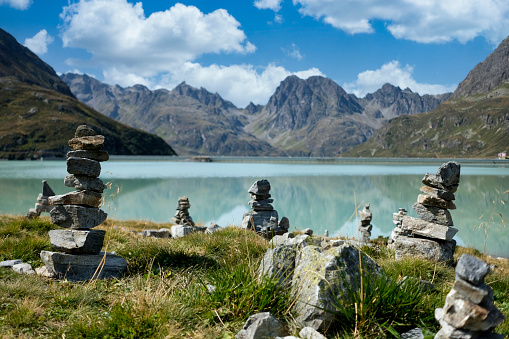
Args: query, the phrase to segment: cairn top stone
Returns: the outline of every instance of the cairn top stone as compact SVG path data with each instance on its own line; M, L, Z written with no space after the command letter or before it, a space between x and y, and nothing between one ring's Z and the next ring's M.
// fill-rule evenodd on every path
M450 161L444 164L437 170L436 176L440 182L445 186L449 186L458 185L460 181L460 168L461 168L460 164L454 161Z
M489 273L489 265L485 262L471 255L467 254L463 254L458 261L456 268L456 274L461 278L471 283L476 286L481 285L484 281L485 276Z
M248 193L255 194L255 195L266 194L269 192L271 187L269 181L265 179L260 179L262 180L258 180L249 188Z
M75 138L79 138L87 136L94 136L98 134L93 130L93 129L86 125L81 125L77 127L75 134Z

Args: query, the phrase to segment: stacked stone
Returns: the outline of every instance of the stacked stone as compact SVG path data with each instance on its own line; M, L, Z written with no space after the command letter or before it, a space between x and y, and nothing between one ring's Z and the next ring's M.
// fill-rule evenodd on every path
M70 151L67 155L67 170L69 174L64 180L64 184L77 190L66 194L53 196L48 198L49 204L56 206L50 211L51 221L55 224L65 229L49 231L50 240L54 250L59 252L41 251L41 257L48 270L58 278L63 278L74 281L81 281L93 278L101 278L119 277L127 265L125 259L110 253L102 253L101 251L106 231L91 229L106 221L107 214L97 207L101 204L102 192L106 187L99 178L101 169L100 162L109 160L108 152L102 150L104 143L104 137L85 125L77 127L75 138L69 140Z
M48 202L48 198L55 195L54 191L53 191L45 179L41 182L43 183L42 193L39 194L34 208L29 209L27 214L27 218L31 219L39 216L43 212L50 212L53 207Z
M251 229L259 233L270 237L286 233L288 231L289 223L288 219L284 217L284 222L280 225L278 221L278 214L271 204L273 201L269 192L271 188L269 181L264 179L255 182L248 190L252 199L249 204L253 210L244 214L241 226L242 228Z
M453 238L458 231L453 225L452 218L448 210L457 208L454 203L454 194L459 186L460 174L460 165L456 162L447 162L440 167L435 175L426 173L422 181L425 185L420 189L423 194L419 195L416 203L412 206L420 218L415 218L404 215L399 222L395 222L396 226L391 236L391 242L389 246L395 249L397 260L404 256L421 256L433 260L452 263L456 242Z
M177 211L174 217L170 218L172 222L178 225L191 226L195 226L195 224L193 220L188 211L188 210L191 206L191 205L187 196L184 196L179 198L178 202Z
M358 226L358 230L362 236L360 240L364 243L368 243L371 236L372 225L371 224L372 217L372 213L370 210L370 204L366 204L363 210L359 211L359 214L361 219L360 221L360 225Z
M493 291L488 285L484 283L484 279L489 271L489 265L483 261L477 258L467 254L463 254L459 260L456 269L456 277L455 282L449 294L447 295L444 307L435 310L435 317L440 323L441 327L440 331L436 334L435 339L447 339L451 338L474 339L480 338L495 339L501 339L505 336L491 332L493 329L504 321L505 317L493 304Z

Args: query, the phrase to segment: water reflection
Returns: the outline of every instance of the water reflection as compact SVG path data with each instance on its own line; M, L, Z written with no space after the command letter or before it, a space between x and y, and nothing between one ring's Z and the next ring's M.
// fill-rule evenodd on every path
M290 218L291 229L312 228L316 234L323 234L326 229L332 235L356 236L355 204L362 205L369 202L373 213L373 237L390 235L393 228L392 213L401 208L406 208L411 216L417 216L411 207L416 200L421 185L420 180L425 172L435 172L438 166L428 164L420 166L386 166L366 165L358 166L324 165L248 164L158 163L113 161L109 167L104 165L102 179L111 182L112 188L106 191L107 213L118 220L135 219L168 222L175 212L178 198L184 195L188 196L192 205L190 212L195 221L205 224L215 222L222 226L239 224L243 213L249 210L248 202L250 198L247 190L254 181L266 177L272 184L273 205L281 216ZM484 250L484 232L473 228L495 211L507 219L509 209L505 201L509 196L505 191L509 189L509 172L506 168L490 169L490 175L485 175L485 168L467 167L462 169L460 188L456 194L456 204L459 209L451 211L455 225L460 231L456 237L458 243ZM36 198L42 187L41 179L46 179L57 195L73 190L63 185L65 162L50 163L45 173L45 163L21 162L14 168L8 168L10 163L3 163L0 169L1 213L24 214L34 205ZM505 237L508 232L497 215L490 227L486 244L486 252L492 255L509 257L509 251Z

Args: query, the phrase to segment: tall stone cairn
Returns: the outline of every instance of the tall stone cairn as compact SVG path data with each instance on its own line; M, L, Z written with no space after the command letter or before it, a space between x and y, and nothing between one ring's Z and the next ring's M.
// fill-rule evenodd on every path
M179 198L178 202L177 211L174 217L170 218L172 222L178 225L193 226L194 228L195 224L193 220L188 211L188 210L191 206L191 205L187 196L184 196Z
M489 265L483 261L473 256L464 253L458 261L456 268L456 277L455 282L449 294L447 295L444 307L435 309L435 317L439 322L441 326L440 331L436 334L435 339L451 339L455 338L468 339L503 339L504 335L493 333L493 329L504 321L505 317L493 304L493 291L488 285L484 283L484 279L489 271Z
M125 259L114 254L101 252L106 231L92 229L106 220L107 214L99 208L102 197L102 193L106 187L99 177L101 169L100 162L109 160L109 153L103 150L104 136L98 134L85 124L77 128L74 139L69 140L70 151L67 155L67 170L69 174L64 180L64 184L68 187L74 187L76 191L61 195L56 195L48 197L48 203L54 206L50 213L51 222L65 229L49 231L51 244L56 252L42 251L40 255L48 270L58 278L74 281L83 281L95 278L103 279L120 276L128 264Z
M394 216L396 227L393 231L388 246L396 250L396 261L404 256L419 256L438 261L452 263L456 242L453 238L458 231L454 226L449 210L457 208L453 202L455 198L454 194L459 186L460 176L460 164L452 161L442 164L435 175L426 173L422 181L423 185L420 190L423 194L419 195L416 203L412 206L420 218L407 217L405 212L401 212Z
M244 214L241 225L242 228L255 230L258 233L270 238L274 235L280 235L288 232L289 222L287 218L283 217L280 224L278 220L278 214L271 204L273 201L269 192L271 188L269 181L264 179L255 182L248 190L252 199L249 204L253 210Z
M371 235L372 225L371 226L372 217L372 213L370 209L370 205L369 203L365 205L365 206L359 213L361 219L360 221L360 225L358 226L358 230L361 235L361 239L360 240L364 243L368 243L370 239Z

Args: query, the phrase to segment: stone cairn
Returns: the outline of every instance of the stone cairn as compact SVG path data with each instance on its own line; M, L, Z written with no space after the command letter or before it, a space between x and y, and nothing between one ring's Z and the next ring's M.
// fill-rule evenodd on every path
M106 221L107 213L98 208L101 202L103 189L107 188L98 177L101 170L100 162L109 160L108 152L102 150L104 143L104 137L85 125L77 127L75 138L69 140L70 151L67 155L67 171L71 174L66 176L64 183L67 187L73 187L78 190L66 194L53 196L48 198L49 204L54 206L50 213L51 221L64 229L49 231L51 244L56 252L46 251L41 251L41 258L48 270L58 278L74 281L82 281L94 278L103 279L113 277L119 277L127 266L126 260L114 254L101 252L106 231L91 229Z
M451 338L474 339L480 338L493 339L503 339L504 335L493 333L492 330L503 322L505 318L503 314L497 309L493 303L493 291L488 285L484 283L484 279L489 271L489 265L483 261L473 256L464 253L458 261L456 268L456 277L455 282L449 294L447 295L444 307L435 310L435 317L440 323L441 327L440 331L436 334L435 339L447 339Z
M371 224L372 217L372 213L370 210L370 205L369 203L365 205L365 206L359 213L361 219L360 221L360 225L358 226L358 230L362 236L362 238L360 239L362 243L368 243L371 236L372 225Z
M394 213L394 222L396 226L390 238L389 247L394 248L396 252L396 261L404 256L421 256L431 260L452 263L456 242L453 238L458 231L453 225L452 219L448 210L457 208L454 203L454 194L459 186L460 176L460 165L456 162L447 162L440 167L435 175L426 173L422 181L424 185L420 189L423 194L419 195L416 203L412 206L420 218L406 217L406 211L400 209L399 213Z
M179 198L178 202L177 211L174 217L170 218L172 222L178 225L193 226L194 228L195 224L193 220L188 211L188 210L191 206L191 205L187 196L184 196Z
M53 191L45 179L41 182L43 183L42 192L38 196L37 201L34 208L30 208L27 214L27 218L32 219L40 216L41 212L50 212L53 207L48 202L48 198L55 195L54 191Z
M256 181L249 189L247 193L250 193L252 199L249 204L253 210L244 214L241 227L247 229L251 229L264 236L270 239L275 235L280 235L288 232L289 226L289 220L285 217L281 218L281 222L278 222L278 214L271 204L273 201L269 192L271 188L269 181L265 179Z

